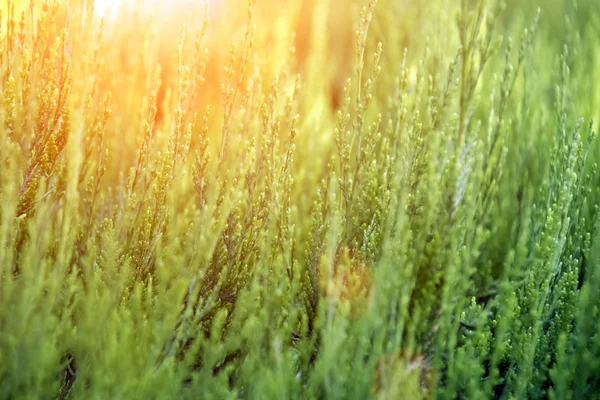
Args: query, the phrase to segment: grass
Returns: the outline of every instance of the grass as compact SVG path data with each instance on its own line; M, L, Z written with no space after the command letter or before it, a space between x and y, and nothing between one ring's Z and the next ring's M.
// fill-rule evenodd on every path
M368 0L345 3L341 13L337 1L229 0L185 9L128 6L105 20L93 13L93 2L34 0L29 3L9 1L0 7L0 399L361 398L400 399L576 399L600 397L600 260L598 143L593 118L599 116L600 16L592 1L541 0L535 5L487 0Z

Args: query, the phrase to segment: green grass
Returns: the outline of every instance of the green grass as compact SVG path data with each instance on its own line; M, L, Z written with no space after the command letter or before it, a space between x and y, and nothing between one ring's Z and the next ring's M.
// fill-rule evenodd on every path
M597 164L600 154L593 118L600 116L600 13L592 0L538 0L539 4L485 0L357 0L354 13L336 14L336 1L227 1L208 17L203 5L189 11L187 28L178 28L185 16L124 10L112 21L102 21L76 1L31 3L21 15L18 4L2 5L0 40L0 399L323 399L546 399L600 398L600 175Z

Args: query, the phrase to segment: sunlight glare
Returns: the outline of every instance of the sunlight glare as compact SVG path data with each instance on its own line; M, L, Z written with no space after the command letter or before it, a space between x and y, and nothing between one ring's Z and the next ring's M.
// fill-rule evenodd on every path
M142 7L148 9L155 5L168 8L173 8L173 6L183 7L199 3L198 1L188 0L94 0L94 11L99 16L108 18L115 17L117 12L125 6L130 5L128 6ZM205 0L202 3L209 1Z
M94 0L94 10L97 15L101 17L107 17L115 14L115 13L127 0Z

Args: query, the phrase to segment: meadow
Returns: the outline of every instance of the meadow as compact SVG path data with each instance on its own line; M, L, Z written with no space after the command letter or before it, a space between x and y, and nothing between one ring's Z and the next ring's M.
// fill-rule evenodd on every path
M0 6L0 399L600 399L600 145L596 137L600 107L600 10L596 0L296 0L124 1L107 12L92 0L6 0Z

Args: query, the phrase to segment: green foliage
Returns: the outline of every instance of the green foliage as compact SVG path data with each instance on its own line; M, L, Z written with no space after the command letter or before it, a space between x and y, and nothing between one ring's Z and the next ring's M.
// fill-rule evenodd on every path
M367 0L358 3L347 43L330 43L323 35L346 37L332 30L326 2L312 3L311 38L305 60L295 52L305 39L292 34L292 21L303 2L283 2L271 25L264 17L275 3L250 0L245 7L227 6L232 20L245 19L244 27L229 26L233 44L212 28L203 5L195 35L185 27L177 37L158 23L157 15L123 10L116 20L106 22L76 1L64 3L34 0L20 15L9 1L0 21L0 399L297 398L579 399L600 397L600 179L594 117L599 117L600 13L591 1L546 0L538 9L517 1L469 0ZM323 65L328 60L351 67L332 78ZM334 60L334 46L353 47L352 59Z

